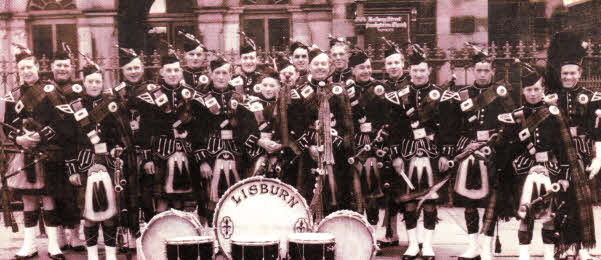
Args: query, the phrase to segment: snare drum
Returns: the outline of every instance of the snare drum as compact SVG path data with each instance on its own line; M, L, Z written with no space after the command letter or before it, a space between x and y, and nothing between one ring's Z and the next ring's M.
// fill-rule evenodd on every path
M236 237L231 240L231 252L232 260L275 260L279 259L279 240L272 238L264 238L242 237Z
M167 260L208 260L213 259L213 247L214 239L209 236L190 236L188 237L179 237L166 240L166 256L165 256Z
M232 258L232 250L231 243L233 237L274 237L279 241L280 257L285 258L287 251L287 239L289 234L309 232L312 228L312 220L309 208L305 200L293 187L278 180L259 176L248 178L235 184L226 191L220 200L216 208L213 221L216 236L219 246L228 258Z
M163 212L153 217L140 237L139 250L137 250L140 259L145 260L164 260L165 252L165 244L167 240L179 237L202 236L202 226L197 218L191 213L171 209L171 210Z
M288 236L289 245L288 248L288 260L304 260L308 259L323 260L335 260L335 238L332 234L324 233L296 233Z
M374 258L377 249L377 245L373 228L368 223L367 219L363 216L353 211L345 210L340 210L329 215L321 221L316 232L329 233L336 237L336 260L346 260L350 259L359 260L368 260Z

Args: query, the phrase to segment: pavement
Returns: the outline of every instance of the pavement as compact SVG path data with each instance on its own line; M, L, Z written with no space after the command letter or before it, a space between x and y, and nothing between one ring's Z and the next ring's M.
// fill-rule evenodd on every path
M464 221L462 208L441 208L439 211L440 222L436 225L435 236L433 243L437 259L457 259L457 256L461 254L467 245L466 227ZM513 220L506 222L501 222L499 226L499 235L502 245L502 252L499 254L495 254L495 259L517 259L518 251L517 233L518 225L518 220ZM23 225L22 221L23 217L21 212L15 212L15 216L18 222L20 232L16 233L12 233L10 229L3 226L0 227L0 259L11 259L19 248L23 241ZM400 239L400 246L383 248L382 255L375 258L375 260L396 260L400 259L400 255L404 252L407 244L406 233L403 223L400 221L398 227ZM542 259L542 241L540 235L541 224L536 222L535 226L534 237L531 246L531 251L532 259ZM47 241L45 237L38 237L37 242L40 257L34 259L47 259L46 254ZM65 253L67 259L77 260L86 258L85 252L80 253L68 251ZM590 252L594 255L601 256L601 243L598 243L597 247ZM596 237L601 241L601 224L597 221L596 230ZM601 221L601 208L597 207L594 210L595 219ZM123 253L118 256L118 260L125 260L126 257ZM424 226L421 217L418 224L419 229ZM101 259L103 259L103 249L100 250ZM223 259L221 256L215 259ZM102 241L101 237L98 241Z

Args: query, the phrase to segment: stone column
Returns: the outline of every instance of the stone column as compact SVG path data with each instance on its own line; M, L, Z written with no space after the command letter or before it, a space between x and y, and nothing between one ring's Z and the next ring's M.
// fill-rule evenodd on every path
M224 17L225 9L208 9L204 10L200 9L198 16L198 22L199 30L203 36L203 44L208 48L214 50L223 50L224 47L223 42L223 29Z
M329 41L328 36L332 31L331 26L332 28L331 15L331 10L327 11L316 10L308 11L307 18L308 24L311 31L311 36L313 44L314 43L322 49L325 50L329 47Z
M332 34L336 36L342 36L349 37L354 35L354 29L352 20L346 20L346 4L353 2L349 0L332 0L332 26L333 24L332 30Z
M307 15L300 8L294 7L287 10L291 13L292 25L291 39L300 41L306 44L312 44L312 39L309 27L307 21Z
M226 52L232 52L238 53L240 44L240 37L239 33L240 29L240 15L243 11L243 9L238 7L236 8L232 8L225 14L224 19L223 41L224 43L223 50Z

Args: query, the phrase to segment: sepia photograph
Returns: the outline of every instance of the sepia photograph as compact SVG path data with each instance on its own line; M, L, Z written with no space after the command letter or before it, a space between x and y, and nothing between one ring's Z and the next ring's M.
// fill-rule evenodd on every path
M0 0L0 259L149 260L485 260L496 259L601 260L601 0Z

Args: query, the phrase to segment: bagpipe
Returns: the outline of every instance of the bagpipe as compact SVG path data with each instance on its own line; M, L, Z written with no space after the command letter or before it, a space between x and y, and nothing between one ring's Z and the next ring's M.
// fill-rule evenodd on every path
M469 147L448 162L448 166L452 168L458 163L462 161L471 155L476 155L477 157L484 158L492 153L490 146L500 141L501 134L503 131L502 129L497 132L491 135L488 141L479 143L478 145L473 147ZM449 181L453 174L453 172L449 172L444 178L427 189L419 192L415 192L407 194L403 194L395 200L400 203L409 201L421 198L418 203L417 207L420 208L424 201L433 194L435 194L445 183Z
M11 227L13 233L19 232L18 226L13 214L11 204L12 199L12 195L7 182L8 177L7 173L8 165L9 165L8 160L6 144L3 141L0 145L0 174L1 182L0 191L1 195L4 224L5 227Z
M523 185L519 208L517 212L518 217L522 219L529 217L533 217L537 219L543 217L551 207L550 200L560 193L561 187L560 183L552 183L549 177L549 173L545 166L539 165L535 165L530 169Z

